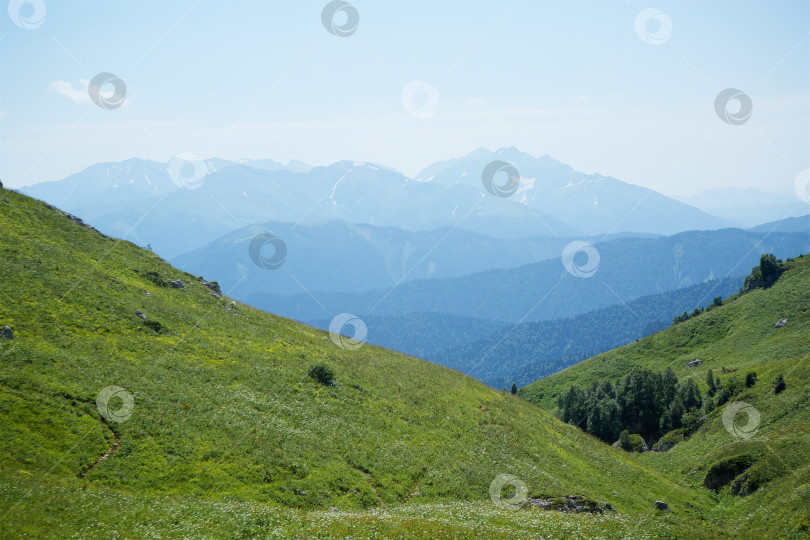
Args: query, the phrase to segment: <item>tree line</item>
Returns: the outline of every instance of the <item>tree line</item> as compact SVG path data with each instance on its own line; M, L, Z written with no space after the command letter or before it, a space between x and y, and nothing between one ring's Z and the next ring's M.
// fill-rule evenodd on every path
M616 441L623 430L638 434L646 440L662 435L674 429L685 428L689 430L695 429L701 416L704 399L695 381L691 378L681 382L670 368L662 372L655 372L645 369L637 369L627 374L614 385L610 381L594 382L587 390L574 385L558 398L558 415L563 421L579 427L608 443Z

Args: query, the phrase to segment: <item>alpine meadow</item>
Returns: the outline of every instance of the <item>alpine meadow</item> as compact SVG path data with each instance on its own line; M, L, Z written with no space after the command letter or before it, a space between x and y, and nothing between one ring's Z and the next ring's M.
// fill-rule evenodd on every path
M806 0L661 2L560 0L360 0L172 1L3 0L0 29L0 538L377 539L810 539L810 70L810 4Z

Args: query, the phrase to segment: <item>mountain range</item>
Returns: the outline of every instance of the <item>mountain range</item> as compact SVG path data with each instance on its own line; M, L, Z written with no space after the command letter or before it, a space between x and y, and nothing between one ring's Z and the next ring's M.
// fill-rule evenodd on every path
M478 149L459 159L433 164L412 179L385 166L362 162L343 161L327 166L310 168L304 164L290 163L286 167L271 160L244 160L238 162L216 159L163 164L139 159L94 165L61 181L38 184L21 190L92 222L100 231L150 247L169 259L201 247L238 228L266 222L321 223L338 218L349 223L423 231L452 227L497 238L593 236L628 232L659 234L671 234L690 229L717 229L729 223L659 193L606 176L580 173L546 155L536 158L511 147L495 150ZM496 196L486 190L483 179L488 165L495 162L512 164L520 178L510 196ZM502 171L490 180L496 187L506 176ZM195 181L184 183L186 176Z
M560 257L518 267L492 269L458 277L404 282L395 287L351 293L320 291L313 287L300 294L263 294L234 287L231 294L252 305L302 321L315 321L333 317L343 311L360 316L385 315L397 316L412 313L442 313L509 323L548 320L571 317L615 304L629 302L642 296L671 291L713 279L743 275L758 262L760 253L767 252L783 258L810 252L810 233L773 233L745 231L738 229L724 229L717 231L691 231L670 236L650 238L621 238L595 243L592 247L598 255L598 266L591 275L584 277L575 274L577 268L587 265L589 260L585 251L579 252L569 273ZM283 267L273 272L285 272Z

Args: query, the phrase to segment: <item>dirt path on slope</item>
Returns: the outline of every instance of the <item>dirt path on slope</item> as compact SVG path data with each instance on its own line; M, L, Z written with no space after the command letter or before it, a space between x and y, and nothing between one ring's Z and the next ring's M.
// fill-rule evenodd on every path
M114 440L113 444L106 453L98 458L93 464L80 474L80 478L84 478L87 474L95 468L103 461L110 457L119 446L120 442L119 438L102 416L100 419L100 423L105 427L113 434Z

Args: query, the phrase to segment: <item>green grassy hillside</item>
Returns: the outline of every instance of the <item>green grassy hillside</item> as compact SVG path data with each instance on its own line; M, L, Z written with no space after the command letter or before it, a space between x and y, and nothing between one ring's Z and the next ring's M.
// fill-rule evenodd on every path
M413 538L583 536L621 537L637 533L712 535L713 524L704 521L713 504L710 491L690 489L620 450L610 448L521 398L495 391L455 371L372 346L347 351L334 345L327 334L215 296L197 278L174 269L148 251L92 232L36 200L0 188L0 326L12 326L14 339L0 339L0 527L0 536L192 536L409 537ZM527 484L530 496L573 494L612 504L618 512L604 516L563 514L535 509L512 511L498 508L489 499L490 482L501 473L515 474ZM336 373L336 385L326 388L306 375L316 363L327 363ZM102 390L113 385L125 390L109 401L110 421L103 421L97 401ZM660 516L651 503L664 498L674 511ZM184 289L167 286L170 279L183 281Z
M644 453L638 459L684 485L699 486L713 466L743 459L754 463L749 470L734 476L751 487L752 494L734 496L731 483L716 494L718 504L708 515L727 521L740 531L756 531L763 537L805 537L810 529L810 407L810 303L810 255L784 263L785 271L773 286L736 296L724 305L647 338L590 359L521 389L518 393L550 412L556 410L556 397L573 385L588 387L595 381L616 381L627 372L637 367L655 370L672 369L681 381L693 377L706 396L708 391L707 374L709 369L727 386L734 378L742 384L748 371L756 371L758 382L748 389L743 383L726 405L709 412L702 426L695 434L666 453ZM735 401L749 403L760 415L758 427L749 438L734 435L722 421L725 408ZM784 376L788 389L776 395L772 383L779 374ZM702 360L699 367L686 367L694 358ZM784 318L788 321L778 329L774 324ZM747 416L743 413L737 421L746 424Z

